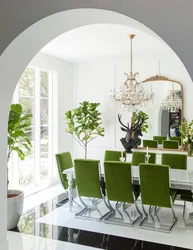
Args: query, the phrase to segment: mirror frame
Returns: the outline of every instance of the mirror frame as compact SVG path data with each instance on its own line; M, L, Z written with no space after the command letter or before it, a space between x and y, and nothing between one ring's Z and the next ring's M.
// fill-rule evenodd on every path
M184 95L183 86L181 82L171 79L168 78L164 76L158 75L154 75L156 76L152 76L142 81L142 83L151 82L158 81L162 82L160 81L164 81L173 82L179 84L181 88L182 103L181 118L181 123L184 122Z

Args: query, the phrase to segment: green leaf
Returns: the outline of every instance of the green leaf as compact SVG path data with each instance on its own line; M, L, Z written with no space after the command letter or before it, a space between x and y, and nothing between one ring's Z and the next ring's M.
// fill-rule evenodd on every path
M67 122L67 127L65 131L72 134L77 137L79 141L83 142L88 141L91 139L93 139L93 135L98 136L96 135L103 136L104 136L104 128L100 127L102 123L101 118L101 114L98 109L97 109L100 104L101 103L91 103L88 101L84 101L79 104L79 107L77 107L71 110L65 112L65 119Z

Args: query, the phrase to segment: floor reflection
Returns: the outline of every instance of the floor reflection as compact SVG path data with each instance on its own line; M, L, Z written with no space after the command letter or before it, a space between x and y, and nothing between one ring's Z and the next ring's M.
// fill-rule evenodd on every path
M74 243L76 244L110 250L157 250L184 250L181 248L143 241L110 235L82 230L64 227L43 223L36 222L36 220L42 217L56 209L61 206L67 202L67 200L64 200L66 194L63 194L53 199L43 203L26 212L22 215L17 228L10 231L14 231L31 235L43 237L45 238Z

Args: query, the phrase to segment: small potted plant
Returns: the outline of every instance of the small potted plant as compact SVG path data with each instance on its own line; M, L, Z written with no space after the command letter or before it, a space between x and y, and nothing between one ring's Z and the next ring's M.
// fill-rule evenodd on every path
M179 128L181 134L182 140L182 148L188 151L188 156L192 156L193 154L193 120L189 123L186 121L182 122L182 123L179 127Z
M87 101L81 102L79 107L71 110L66 111L65 115L65 119L67 122L67 127L66 132L72 134L74 139L84 148L85 156L85 160L87 157L87 151L88 143L95 139L98 136L104 136L104 128L100 126L102 125L101 118L101 114L98 110L97 107L101 104L99 103L91 103Z
M8 137L7 160L7 164L9 161L13 151L16 151L20 159L23 160L25 159L25 149L30 152L31 148L31 143L28 137L26 130L31 126L31 122L32 114L23 114L22 110L22 106L19 104L12 104L10 108L9 118L8 123ZM7 229L11 229L16 227L22 213L23 207L24 194L23 191L17 190L8 190L8 192L7 199L8 197L7 206L8 211L7 218ZM9 185L9 178L7 182Z

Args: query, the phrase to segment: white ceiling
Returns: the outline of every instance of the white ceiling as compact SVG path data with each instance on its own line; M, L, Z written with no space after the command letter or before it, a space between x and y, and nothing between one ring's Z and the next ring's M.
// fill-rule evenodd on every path
M135 54L143 52L148 53L171 51L168 45L161 41L143 32L130 27L118 25L110 24L95 24L93 25L83 26L83 27L72 30L61 35L46 45L40 52L62 59L68 61L76 63L82 62L90 60L105 59L119 58L124 57L128 57L130 49L130 42L128 36L130 34L135 34L136 36L133 41L133 50Z

